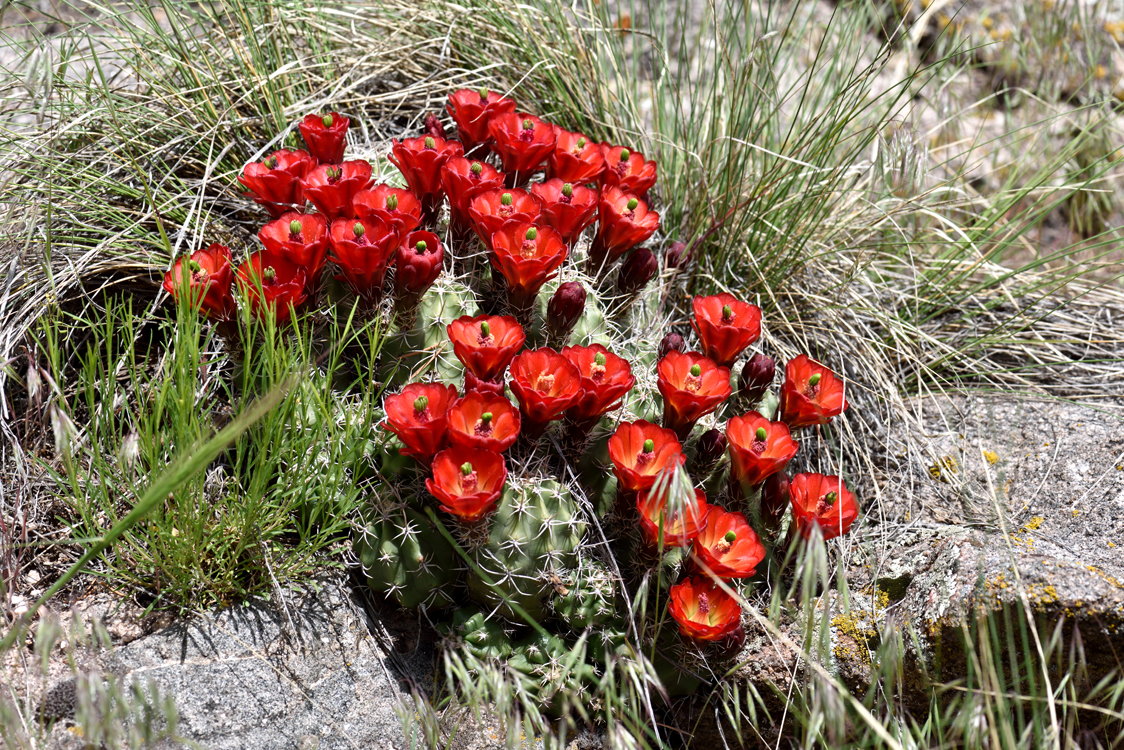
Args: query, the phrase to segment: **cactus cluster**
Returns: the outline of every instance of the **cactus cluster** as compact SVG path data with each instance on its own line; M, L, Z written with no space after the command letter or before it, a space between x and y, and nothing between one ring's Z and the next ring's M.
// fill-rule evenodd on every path
M306 117L300 128L312 153L280 151L245 169L241 180L274 220L262 229L263 249L241 265L242 303L276 324L301 323L300 312L322 304L347 304L385 333L374 376L385 389L382 455L368 462L371 444L361 446L364 468L354 474L370 490L354 534L354 549L370 588L407 608L422 608L454 647L481 663L504 663L550 711L598 692L613 660L648 658L673 694L700 686L700 670L683 670L684 645L695 659L727 659L739 644L742 611L729 590L760 578L776 547L846 534L858 505L839 477L783 473L798 450L794 431L829 422L846 408L844 384L830 369L802 355L788 362L782 387L774 394L775 362L761 353L751 354L738 376L736 364L761 335L761 309L728 293L693 297L690 324L661 320L669 296L682 297L681 272L693 262L691 249L677 242L658 255L644 245L658 232L660 217L650 206L658 168L633 148L601 143L516 111L516 102L490 91L452 93L448 109L460 139L447 138L439 119L428 117L425 134L393 144L390 157L408 188L372 183L369 163L343 160L348 118L334 113ZM165 279L170 292L223 324L234 312L229 251L210 248L177 261ZM678 628L655 626L667 613Z

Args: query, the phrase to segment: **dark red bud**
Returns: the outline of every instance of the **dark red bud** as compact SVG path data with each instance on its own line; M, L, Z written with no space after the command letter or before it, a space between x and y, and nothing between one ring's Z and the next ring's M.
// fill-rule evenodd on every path
M566 339L584 312L587 294L585 289L580 283L571 281L560 284L558 288L549 300L547 307L546 324L551 338Z
M761 500L760 505L762 518L765 528L773 532L779 531L784 514L790 503L790 479L784 471L780 471L769 476L764 482L761 488Z
M424 131L427 136L444 139L446 138L446 132L444 126L435 114L430 113L425 116L424 123Z
M714 428L704 433L699 439L696 445L696 452L692 469L704 471L708 470L720 459L727 449L727 439L722 431Z
M644 247L635 251L624 261L619 272L617 285L620 292L627 295L639 292L658 272L658 262L652 252Z
M775 363L773 359L756 352L744 365L739 378L739 384L742 397L752 403L758 402L773 383L775 371Z
M686 350L686 344L684 339L679 333L669 333L661 340L658 350L658 358L663 359L669 352L674 351L682 353Z
M669 247L665 253L665 265L669 268L678 268L690 260L687 250L687 245L682 242L675 242Z

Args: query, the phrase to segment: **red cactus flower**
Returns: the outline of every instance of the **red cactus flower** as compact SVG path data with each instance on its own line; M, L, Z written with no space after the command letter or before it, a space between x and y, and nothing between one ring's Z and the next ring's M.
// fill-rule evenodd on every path
M304 214L296 212L288 212L278 219L267 224L259 230L258 237L268 252L304 269L310 285L315 285L319 279L326 258L328 245L328 223L321 214Z
M322 164L310 172L301 181L304 197L330 220L341 218L353 218L355 214L352 202L355 195L366 188L371 181L372 167L367 161L355 160L336 164Z
M511 388L519 403L523 419L523 431L528 437L535 438L542 434L549 422L559 419L565 410L572 406L581 393L580 374L575 366L560 354L549 348L523 351L513 359L510 366Z
M657 386L664 399L664 426L675 431L681 438L685 437L698 419L712 412L732 393L729 368L717 366L713 361L696 352L681 353L676 351L671 351L657 364L658 378Z
M705 521L705 526L694 542L694 551L701 561L716 575L724 579L750 577L756 573L756 566L764 559L766 551L757 534L749 525L744 515L737 512L729 512L718 506L711 506Z
M661 471L676 464L683 464L686 459L678 440L673 432L643 420L632 423L622 422L608 442L608 450L618 481L618 486L622 491L637 493L650 489Z
M221 244L213 244L204 249L197 250L188 257L181 257L176 260L171 270L165 272L162 288L178 302L180 291L184 288L185 276L190 301L209 317L219 320L230 320L235 313L235 302L232 292L233 273L231 251Z
M592 224L595 219L599 201L599 191L578 184L574 184L557 179L553 179L532 185L530 191L541 203L541 221L557 230L567 244L572 244L584 229Z
M693 640L706 642L722 640L740 628L741 612L738 602L708 577L695 576L670 588L669 612L678 624L682 635Z
M376 216L394 228L401 237L419 227L423 219L421 203L411 191L379 184L371 188L359 191L352 199L352 205L356 216L362 219L372 216Z
M346 143L346 135L350 120L336 112L325 114L310 114L305 116L298 126L312 156L321 164L338 164L342 162Z
M441 509L467 522L476 521L494 509L503 489L507 474L503 456L495 452L456 446L437 453L432 463L433 477L426 480L426 488L439 501Z
M826 541L847 533L858 515L858 508L854 495L846 488L839 476L801 473L794 476L789 487L793 519L798 533L805 538L809 538L817 526Z
M699 489L694 490L694 496L679 509L668 509L668 492L656 492L654 488L648 490L638 501L637 505L640 527L646 541L650 546L658 547L662 530L664 547L687 547L700 534L706 521L709 509L705 494Z
M759 338L761 329L761 311L759 307L739 300L726 292L705 297L694 297L692 301L694 316L692 323L702 343L704 353L722 367L732 367L736 359L745 349Z
M523 329L513 316L492 316L483 315L475 317L463 316L448 324L447 333L453 345L454 353L469 373L482 381L492 381L501 380L513 357L522 347L526 339Z
M558 232L552 228L528 223L511 222L503 226L493 235L490 259L493 265L506 279L512 304L518 309L525 308L548 280L554 277L568 254L568 247Z
M435 234L424 231L415 231L406 235L397 253L396 260L395 288L397 294L415 296L423 294L436 280L442 271L444 252L442 245Z
M599 207L599 229L590 250L590 262L592 270L596 271L613 263L628 250L652 236L659 226L659 214L649 210L647 204L632 193L623 192L615 186L607 186L602 192Z
M612 186L643 197L657 181L657 169L655 161L645 161L641 153L624 147L602 144L605 166L602 175L602 184L607 187Z
M782 422L771 422L756 411L751 411L743 415L734 417L727 423L726 434L731 462L731 480L739 482L746 488L761 484L768 476L784 469L798 451L798 444L792 440L788 426Z
M555 147L556 137L553 125L546 123L534 116L523 113L509 113L493 117L489 123L489 134L494 141L492 149L500 158L505 173L511 186L524 183L544 163Z
M459 236L464 236L471 227L471 219L469 213L469 206L472 199L481 194L494 189L501 189L503 185L503 174L491 166L481 161L460 157L451 157L444 164L441 171L442 188L449 201L450 211L450 225Z
M610 352L600 344L589 346L564 347L562 353L579 371L581 378L581 394L575 403L566 411L566 418L580 425L592 425L597 419L620 406L621 400L635 383L630 364L622 358Z
M307 152L303 150L292 151L283 149L275 151L260 162L249 163L245 166L242 174L237 179L248 190L243 195L253 200L266 208L272 218L278 218L284 213L304 205L303 191L300 182L316 165L316 160Z
M556 179L575 184L580 183L599 182L605 167L604 156L600 145L582 134L569 132L555 125L556 141L555 147L548 158L547 179Z
M505 396L483 392L468 392L453 405L448 414L449 438L452 445L501 453L511 446L519 435L521 424L520 413Z
M399 437L406 446L400 450L402 454L411 456L427 466L435 454L447 445L447 411L457 397L456 387L434 383L413 383L405 386L400 393L386 397L384 404L386 419L385 427Z
M506 222L538 223L541 214L540 205L537 198L517 188L489 190L474 197L469 202L468 213L474 230L488 249L492 250L492 237Z
M329 240L334 255L330 259L340 267L342 274L335 278L345 281L357 295L368 300L378 300L381 296L386 271L398 248L398 235L392 228L375 216L364 219L339 219L332 223Z
M419 138L408 138L401 142L392 139L392 150L388 158L402 173L410 189L422 203L424 215L432 217L444 198L444 191L441 178L441 169L450 158L463 156L463 146L458 142L427 135Z
M831 370L802 354L787 363L785 381L781 388L779 414L792 430L808 426L826 424L848 408L844 395L844 383Z
M292 310L304 301L307 278L303 268L267 251L260 251L250 255L248 259L240 265L237 271L238 285L248 301L255 316L263 320L268 314L279 324L289 320Z
M514 112L516 108L516 102L512 99L508 98L484 88L478 91L469 89L458 90L449 95L447 112L457 125L459 138L463 145L465 153L472 153L480 146L486 145L490 137L488 126L493 117Z

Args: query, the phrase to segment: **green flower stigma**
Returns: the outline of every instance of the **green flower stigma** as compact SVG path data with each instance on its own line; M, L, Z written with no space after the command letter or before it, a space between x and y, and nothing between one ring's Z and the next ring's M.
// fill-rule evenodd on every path
M424 140L424 147L431 150L436 148L436 146L434 138L427 136Z
M187 263L189 270L193 273L197 273L202 270L202 267L197 261L189 259Z
M289 228L291 234L299 235L302 230L302 225L300 221L294 220L290 222Z
M535 240L537 237L537 230L533 227L528 229L525 236L527 240Z
M627 210L631 211L637 208L639 202L637 198L633 198L628 201L627 206Z
M823 501L828 505L833 505L836 500L838 496L836 492L833 491L828 493L823 497Z
M473 162L470 168L470 172L474 175L480 175L482 172L482 164L479 162Z
M755 431L755 436L758 441L765 441L767 438L767 433L766 428L760 427Z
M267 168L272 169L276 168L278 163L276 156L271 156L266 159L263 163Z
M725 322L733 318L733 311L731 305L725 305L722 309L722 318Z
M820 381L822 376L819 372L811 376L808 381L808 386L816 386Z
M606 363L606 358L604 354L599 352L595 356L594 361L597 366L604 366Z
M392 195L387 198L386 203L386 208L389 210L396 210L398 206L398 199L396 195Z
M481 422L486 425L493 419L493 412L484 412L481 416Z
M587 141L584 137L580 137L575 144L578 149L584 148L587 143Z
M262 275L264 280L271 282L276 279L276 272L274 268L270 266L264 269Z
M480 326L481 334L484 337L488 337L490 334L490 325L486 322L482 322Z
M529 119L524 119L521 127L525 130L533 130L534 126L533 122Z
M325 114L321 119L322 123L324 127L329 128L333 126L334 120L331 114Z
M427 247L427 243L423 240L416 242L415 248L419 254L425 254Z
M420 396L415 400L414 404L414 408L415 412L419 413L423 413L426 409L428 405L428 398L425 396Z
M513 197L511 193L503 193L501 196L501 204L504 206L511 206L513 202Z
M689 371L691 376L695 377L699 377L701 374L701 365L695 364L691 366Z
M356 238L362 237L365 233L365 229L362 224L357 222L353 227L353 233Z
M483 101L487 100L489 93L490 93L488 87L484 87L478 90L478 92L481 100Z
M643 453L650 453L654 452L654 441L651 439L646 439L643 444Z
M723 538L726 543L732 544L737 538L737 533L731 530L726 533Z
M469 476L472 472L473 468L470 462L466 462L460 466L461 473L465 476Z
M620 153L619 161L624 161L628 160L630 156L630 151L627 149L622 149Z
M571 197L573 192L573 187L571 183L565 183L561 190L562 194L567 197Z

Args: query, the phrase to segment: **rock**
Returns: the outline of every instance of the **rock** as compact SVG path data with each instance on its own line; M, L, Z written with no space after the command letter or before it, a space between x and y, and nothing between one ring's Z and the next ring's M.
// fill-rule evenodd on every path
M295 747L323 750L406 747L395 708L403 693L386 662L387 656L370 633L361 609L353 602L344 582L323 578L305 592L285 597L296 629L291 629L287 615L274 603L258 600L181 623L129 643L105 656L105 668L126 679L151 680L173 697L178 709L180 734L213 750L290 750Z

